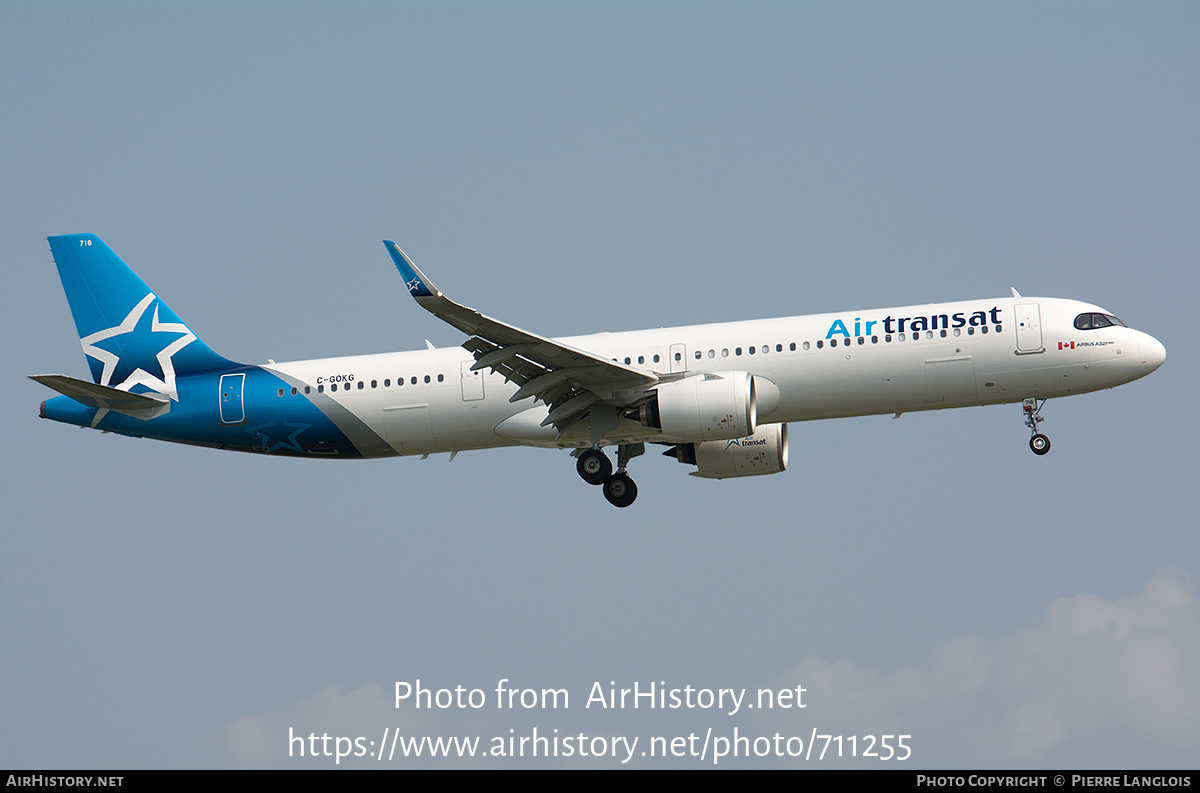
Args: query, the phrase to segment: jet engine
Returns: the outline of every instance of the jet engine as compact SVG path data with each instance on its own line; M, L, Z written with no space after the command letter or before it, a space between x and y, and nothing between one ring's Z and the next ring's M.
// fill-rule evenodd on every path
M676 457L680 462L697 466L698 470L690 475L706 478L720 479L778 473L786 469L788 450L787 424L760 425L750 437L697 443L678 444L663 455Z
M663 384L658 387L648 402L638 408L636 417L643 425L661 430L664 435L701 441L710 441L737 439L754 433L756 425L756 396L753 376L743 370L716 374L706 373Z

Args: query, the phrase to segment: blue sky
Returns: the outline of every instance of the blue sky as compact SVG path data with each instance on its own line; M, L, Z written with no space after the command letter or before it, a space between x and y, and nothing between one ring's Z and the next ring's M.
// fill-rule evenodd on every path
M532 729L648 737L692 732L912 734L914 767L1190 767L1200 747L1200 601L1197 597L1194 311L1200 189L1200 13L1192 3L416 4L10 4L0 6L0 253L10 285L0 295L7 338L5 529L0 535L0 765L12 767L289 767L287 729L376 736L385 726L428 735L500 735ZM790 470L777 476L707 483L653 454L634 462L639 502L617 512L578 479L567 454L527 449L353 463L266 459L83 432L36 418L45 390L24 375L87 372L44 237L97 232L217 352L248 363L458 345L464 338L411 303L379 241L393 238L449 296L539 334L560 335L987 297L1020 292L1095 302L1167 345L1167 364L1144 381L1047 405L1052 454L1033 457L1017 405L792 425ZM806 687L810 706L790 714L612 711L581 707L594 681L719 688ZM559 713L394 709L394 682L420 679L433 688L567 687L573 706ZM520 765L492 758L461 765Z

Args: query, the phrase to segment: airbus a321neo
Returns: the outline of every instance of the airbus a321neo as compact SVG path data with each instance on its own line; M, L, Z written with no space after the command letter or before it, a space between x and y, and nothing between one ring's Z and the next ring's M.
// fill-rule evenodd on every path
M626 508L638 495L626 466L650 444L666 446L664 454L694 468L691 475L715 479L778 473L788 466L788 422L1004 403L1021 403L1033 452L1045 455L1051 443L1038 429L1044 400L1117 386L1147 375L1166 359L1163 343L1126 325L1105 309L1073 300L1013 296L993 299L549 339L493 319L446 298L392 241L383 243L419 306L468 335L462 347L257 365L237 363L214 352L95 234L78 234L48 238L91 372L91 382L57 374L32 378L62 394L41 404L41 417L126 435L262 454L341 459L430 454L516 445L570 449L584 482L601 487L609 503ZM616 447L616 470L605 448Z

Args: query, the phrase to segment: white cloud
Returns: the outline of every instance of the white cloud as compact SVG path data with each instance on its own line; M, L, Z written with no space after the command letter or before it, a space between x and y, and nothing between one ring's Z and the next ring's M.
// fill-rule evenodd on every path
M904 669L885 675L844 660L832 663L809 656L784 677L784 684L804 684L809 707L789 726L843 734L906 733L913 735L913 763L936 765L1059 765L1128 766L1186 764L1200 752L1200 602L1178 572L1168 571L1153 577L1142 592L1125 599L1107 600L1086 593L1052 603L1041 623L990 645L969 635L944 644L929 670Z
M342 695L337 687L332 687L295 706L278 709L266 715L246 715L223 730L223 744L233 764L242 767L276 767L314 764L310 756L313 745L307 740L310 735L358 737L379 742L385 728L412 727L415 720L411 713L395 710L393 697L378 685L366 684L355 690ZM336 743L317 740L316 748L321 754L315 763L321 767L335 767L335 757L323 755L326 750L336 753ZM342 757L337 765L359 767L376 762L369 756L353 757ZM305 741L289 742L289 736L301 736ZM355 746L342 743L343 750L352 751ZM375 749L364 743L368 751Z

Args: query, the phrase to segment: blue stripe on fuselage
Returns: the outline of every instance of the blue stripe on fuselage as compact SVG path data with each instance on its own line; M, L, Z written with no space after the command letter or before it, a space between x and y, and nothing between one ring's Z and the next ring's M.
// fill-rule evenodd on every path
M167 413L151 420L106 410L96 422L98 409L86 407L67 396L58 396L43 403L42 416L54 420L128 435L231 450L290 456L360 458L364 456L346 434L302 392L292 395L290 386L274 374L256 366L243 366L231 370L180 377L177 381L179 402L172 402ZM244 419L234 424L223 423L220 405L221 376L229 374L245 374L242 391L243 413L234 417Z

